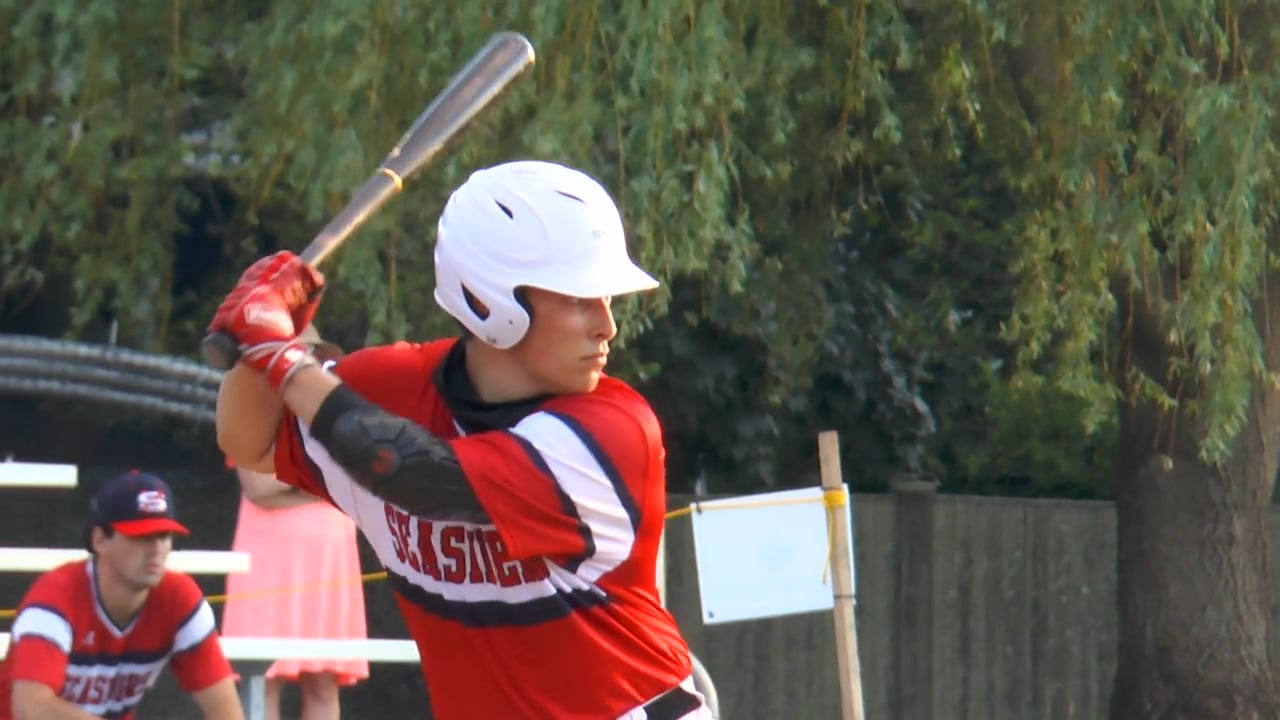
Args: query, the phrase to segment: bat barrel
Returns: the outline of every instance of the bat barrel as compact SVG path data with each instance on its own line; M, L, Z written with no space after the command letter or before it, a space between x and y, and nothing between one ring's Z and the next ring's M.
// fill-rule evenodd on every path
M383 161L380 169L389 169L401 178L409 178L434 157L448 140L452 138L535 60L534 49L528 40L518 33L505 32L496 34L451 81L447 86L418 117Z
M370 177L344 208L333 217L299 256L306 263L313 266L319 265L393 196L399 192L401 185L386 174L380 172Z
M444 145L468 124L534 60L534 50L528 40L518 33L504 32L494 36L417 118L361 189L326 226L303 252L300 258L312 265L322 262L393 196L403 190L405 181L415 175L437 155Z
M335 215L300 255L301 260L313 266L319 265L329 256L393 196L403 190L404 184L437 155L443 146L465 126L535 60L534 48L526 38L515 32L499 32L487 43L418 117L386 157L377 170L339 213ZM231 368L239 358L239 348L234 338L221 332L206 336L202 344L202 353L209 366L225 370Z

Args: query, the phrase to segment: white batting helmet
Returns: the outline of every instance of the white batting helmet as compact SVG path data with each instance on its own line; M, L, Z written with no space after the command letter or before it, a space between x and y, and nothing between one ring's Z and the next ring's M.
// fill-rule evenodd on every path
M439 220L435 252L436 302L479 338L498 348L509 348L521 341L528 329L531 317L516 297L516 289L526 285L580 298L615 296L656 288L660 283L634 263L628 254L621 216L606 188L585 173L556 163L540 161L516 161L476 171L452 193ZM468 300L468 295L482 303L487 314Z

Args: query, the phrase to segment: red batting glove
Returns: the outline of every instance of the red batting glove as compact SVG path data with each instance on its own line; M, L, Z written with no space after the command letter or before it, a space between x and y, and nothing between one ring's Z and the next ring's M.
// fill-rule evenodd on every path
M297 339L297 334L309 324L316 313L324 286L323 276L287 250L262 259L248 268L217 310L208 331L225 333L236 339L241 353L240 362L265 373L272 388L279 391L289 377L300 367L317 363L304 342Z

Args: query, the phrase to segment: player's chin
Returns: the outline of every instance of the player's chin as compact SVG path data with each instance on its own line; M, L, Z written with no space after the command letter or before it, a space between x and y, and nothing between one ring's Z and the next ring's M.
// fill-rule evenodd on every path
M573 362L561 364L553 368L546 368L539 378L543 393L551 395L573 395L593 392L599 383L603 372L603 367L596 363Z
M140 572L131 579L134 587L138 590L145 590L153 588L159 585L164 576L165 572L163 569L157 570L152 570L148 569Z
M561 386L559 394L583 394L593 392L600 383L601 373L598 369L583 373L577 373L562 379Z

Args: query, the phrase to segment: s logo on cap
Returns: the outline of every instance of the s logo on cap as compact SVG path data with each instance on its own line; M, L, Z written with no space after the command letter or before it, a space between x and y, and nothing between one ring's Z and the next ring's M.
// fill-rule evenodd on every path
M154 514L166 513L168 509L168 503L164 492L159 490L149 490L138 493L137 497L137 504L139 512L146 513L156 513Z

